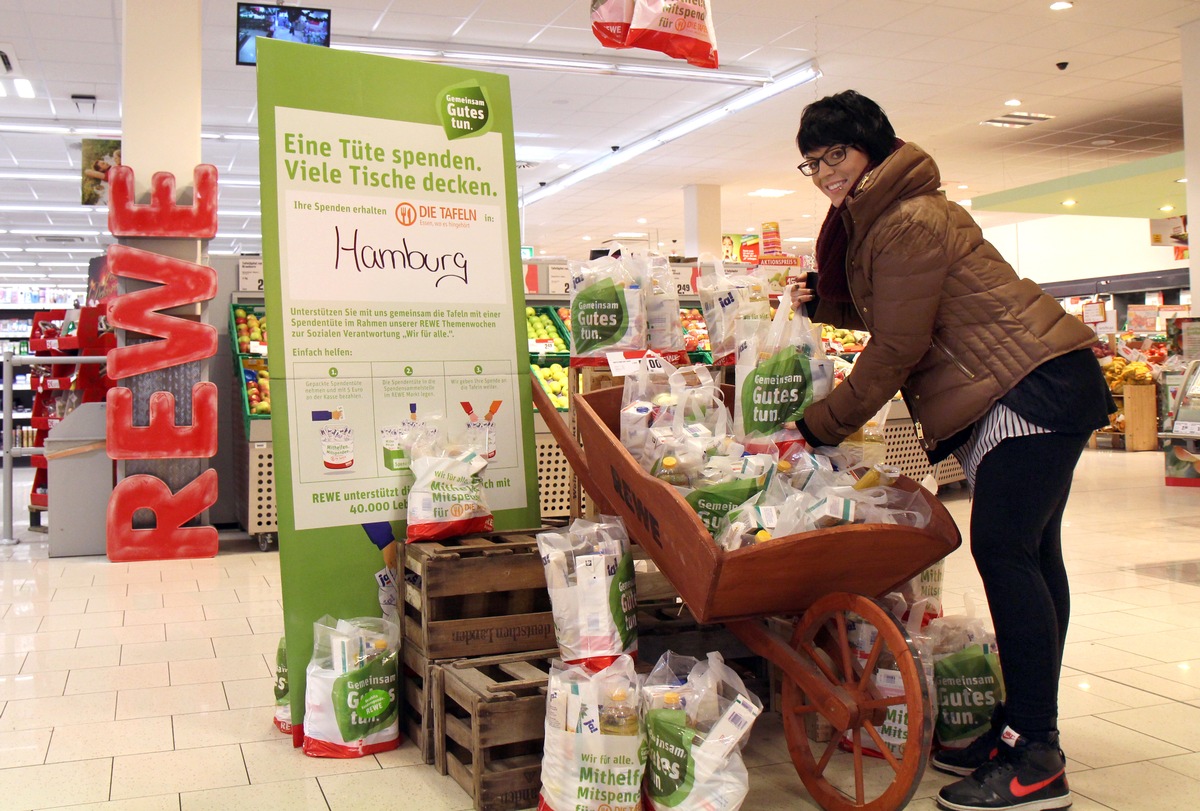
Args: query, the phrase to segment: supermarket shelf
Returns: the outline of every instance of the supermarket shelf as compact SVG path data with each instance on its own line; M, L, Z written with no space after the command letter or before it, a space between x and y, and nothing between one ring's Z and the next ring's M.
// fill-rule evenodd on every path
M25 339L29 337L29 331L23 332L0 332L0 339Z
M6 311L10 310L19 311L43 311L55 309L71 308L71 302L59 302L55 303L47 302L35 304L24 304L4 303L0 302L0 310Z

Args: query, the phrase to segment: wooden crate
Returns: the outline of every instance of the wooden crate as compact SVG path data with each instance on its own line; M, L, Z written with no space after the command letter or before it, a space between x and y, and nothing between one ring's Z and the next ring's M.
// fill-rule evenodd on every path
M1151 385L1126 385L1123 392L1123 408L1125 416L1125 447L1127 451L1159 451L1160 447L1157 433L1158 425L1157 386Z
M441 675L437 662L429 661L415 646L402 644L402 658L403 668L400 679L404 697L400 720L403 732L418 748L425 764L434 763L434 729L433 696L439 688L436 681Z
M428 661L545 649L557 644L542 564L533 532L512 532L444 541L407 544L404 557L404 607L403 629L405 645L414 646Z
M510 811L537 806L544 735L546 692L551 660L557 656L557 649L512 655L466 659L440 664L439 692L435 696L435 764L442 774L450 774L474 800L475 811Z

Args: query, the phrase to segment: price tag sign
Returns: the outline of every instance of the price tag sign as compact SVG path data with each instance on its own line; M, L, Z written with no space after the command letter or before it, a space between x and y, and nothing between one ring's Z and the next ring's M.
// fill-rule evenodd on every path
M1082 312L1082 320L1088 324L1097 324L1106 321L1106 310L1104 301L1083 303Z
M570 275L569 266L564 263L556 263L547 265L548 281L548 288L546 292L552 295L566 295L570 293Z
M662 358L653 354L648 356L645 350L638 351L633 350L624 352L607 352L607 359L610 371L615 376L624 376L637 373L642 367L642 359L645 358L645 365L652 371L662 371L664 367Z
M531 353L540 354L554 353L556 350L552 339L528 339L528 348Z
M250 341L249 348L250 354L267 355L267 344L254 341Z
M1200 422L1190 421L1176 421L1173 426L1172 433L1177 435L1200 436Z
M695 268L688 266L672 266L671 269L675 286L679 295L694 295L698 292L693 285L693 280L695 273Z
M239 279L238 290L245 292L260 292L264 291L263 280L263 260L259 258L240 258L239 263Z

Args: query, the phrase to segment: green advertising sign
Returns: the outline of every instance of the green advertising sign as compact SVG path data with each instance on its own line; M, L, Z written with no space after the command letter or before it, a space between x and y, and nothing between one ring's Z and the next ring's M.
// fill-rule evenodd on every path
M269 359L275 404L272 419L279 546L293 718L302 721L305 667L312 655L312 623L326 613L341 618L380 615L380 588L394 583L387 571L400 557L391 535L403 542L411 470L399 462L397 439L416 421L439 415L447 429L474 433L486 447L485 493L498 529L539 526L536 464L527 360L523 291L511 101L507 76L260 39L258 61L262 219L266 310L271 329Z

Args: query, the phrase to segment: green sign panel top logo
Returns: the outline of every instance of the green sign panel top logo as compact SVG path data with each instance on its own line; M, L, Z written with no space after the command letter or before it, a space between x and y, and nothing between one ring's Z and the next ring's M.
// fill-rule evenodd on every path
M449 140L480 135L488 131L491 123L490 107L485 89L476 82L472 81L448 88L440 94L438 113L446 135Z

